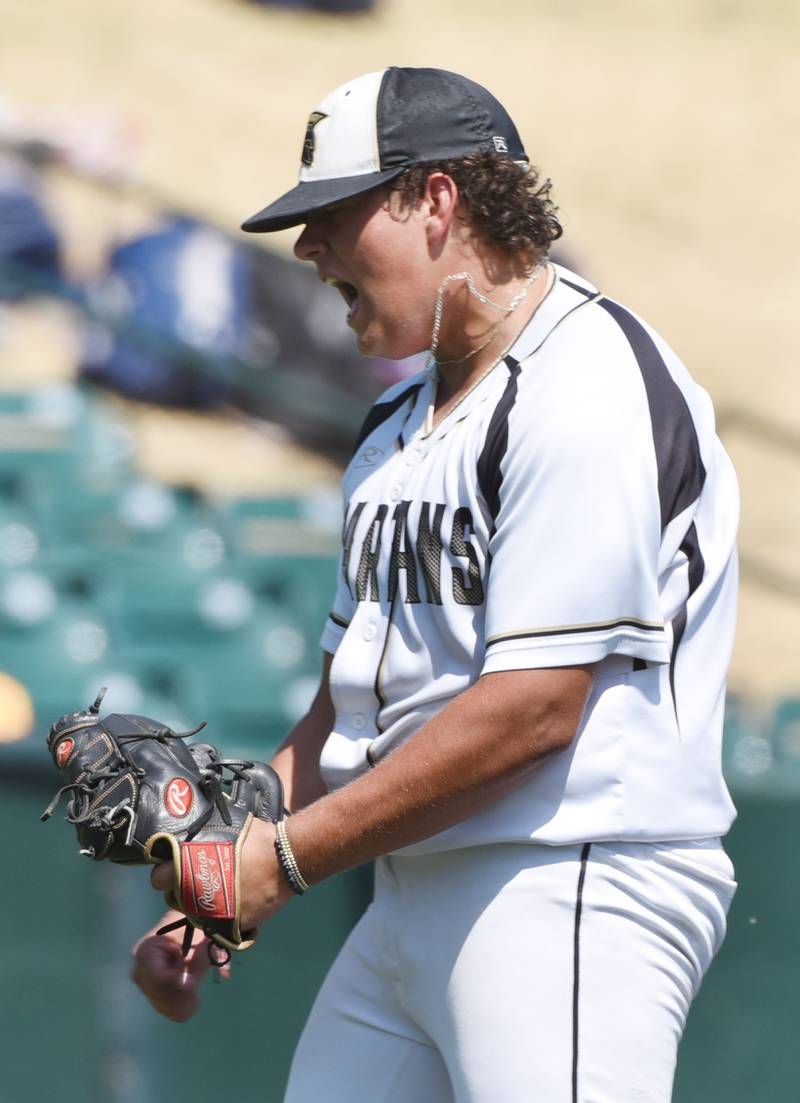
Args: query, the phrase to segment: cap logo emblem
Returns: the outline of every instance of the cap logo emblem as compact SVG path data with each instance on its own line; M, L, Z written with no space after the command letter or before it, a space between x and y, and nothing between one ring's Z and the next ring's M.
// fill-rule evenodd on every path
M302 164L309 167L313 164L315 149L315 144L314 129L321 120L328 117L325 113L316 111L311 113L308 120L301 158Z
M168 784L165 791L165 804L171 815L176 818L181 818L187 815L191 807L193 796L192 789L188 782L181 778L173 778Z
M507 143L505 138L501 136L493 136L492 140L494 144L495 150L498 153L507 153L509 152Z

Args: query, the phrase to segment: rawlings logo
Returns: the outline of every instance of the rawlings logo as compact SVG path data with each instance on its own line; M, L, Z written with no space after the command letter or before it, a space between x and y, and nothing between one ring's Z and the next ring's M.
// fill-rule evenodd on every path
M222 887L222 874L215 868L217 864L213 858L209 859L207 852L202 849L197 852L198 869L195 877L200 883L202 890L198 895L198 904L206 911L212 912L216 911L216 905L217 897Z
M56 749L56 760L59 767L63 768L73 752L75 745L74 740L69 737L62 740L58 745Z
M174 818L181 818L187 815L193 803L193 791L191 786L186 780L176 777L167 784L164 798L167 809Z
M189 914L204 913L218 919L232 919L235 895L234 846L230 843L188 843L182 844L181 896L184 910Z

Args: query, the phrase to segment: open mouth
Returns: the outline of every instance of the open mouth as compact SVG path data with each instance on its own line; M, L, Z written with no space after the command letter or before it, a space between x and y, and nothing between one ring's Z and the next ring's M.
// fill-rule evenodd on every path
M352 318L357 306L359 295L355 286L345 281L339 280L334 277L324 277L324 282L330 286L334 287L338 290L345 302L348 308L348 321Z

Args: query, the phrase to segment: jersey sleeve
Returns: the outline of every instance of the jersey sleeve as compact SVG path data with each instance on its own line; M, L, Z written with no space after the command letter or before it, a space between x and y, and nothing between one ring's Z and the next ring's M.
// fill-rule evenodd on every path
M517 394L497 439L486 442L497 454L487 506L493 515L487 594L484 672L593 663L615 653L659 664L670 661L659 593L658 563L661 534L656 462L646 397L635 369L602 379L567 365L550 379L525 378L526 365L519 371Z

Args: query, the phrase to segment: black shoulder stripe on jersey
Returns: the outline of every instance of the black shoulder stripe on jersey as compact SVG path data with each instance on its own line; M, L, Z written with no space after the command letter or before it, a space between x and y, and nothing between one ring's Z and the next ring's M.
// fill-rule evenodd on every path
M510 356L506 356L505 361L509 369L509 378L505 389L493 412L487 431L483 447L477 465L478 484L489 509L492 519L496 520L499 510L499 499L502 476L501 464L508 447L508 418L517 398L518 388L518 378L521 370L519 362Z
M677 653L685 631L687 620L687 606L689 600L699 587L704 576L705 564L700 547L695 524L691 523L680 549L687 556L688 574L688 591L686 599L672 621L673 637L669 674L670 686L674 704L677 710L677 701L675 693L675 677Z
M363 423L353 450L354 455L371 433L396 412L405 402L419 391L423 384L421 382L412 385L402 391L393 399L387 402L377 402L369 411Z
M695 428L686 400L671 375L653 340L641 323L623 307L607 298L597 302L618 323L634 352L645 386L650 412L657 464L662 530L699 497L706 476Z
M597 296L597 292L593 291L567 280L562 277L560 280L561 283L588 298L594 298Z

